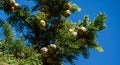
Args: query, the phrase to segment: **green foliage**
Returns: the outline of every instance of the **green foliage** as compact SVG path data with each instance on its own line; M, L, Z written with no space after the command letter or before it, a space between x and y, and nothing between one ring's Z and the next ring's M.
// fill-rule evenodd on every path
M61 26L62 26L59 30L59 34L56 38L56 40L55 44L60 47L60 49L59 54L60 52L62 57L63 56L62 58L67 58L65 59L72 63L72 59L76 59L78 55L82 54L85 58L88 58L89 56L89 49L93 48L94 49L98 51L99 52L103 52L103 50L100 46L96 40L96 35L97 37L96 30L91 30L89 27L94 23L96 23L96 25L98 21L95 20L94 22L89 21L89 17L87 16L85 16L82 21L83 22L78 22L77 25L72 23L73 22L67 21L69 20L64 20L64 21ZM84 26L88 31L84 34L80 34L78 29L80 26ZM78 32L78 36L76 37L72 36L69 31L69 29L75 29L76 32ZM96 26L100 27L100 28L104 26L101 24L104 24L104 17L102 17L99 22L102 20L103 23L98 23L100 25L92 26L92 27L96 28ZM84 40L82 43L82 39L85 39L86 42L84 47L83 45L85 44L83 44ZM100 14L97 19L100 17L101 17L102 14Z
M13 41L13 36L14 36L12 31L11 30L9 23L5 22L3 25L3 29L5 37L5 42L6 44L14 42Z
M6 55L8 56L4 56L0 57L0 65L42 65L42 62L36 58L40 57L37 55L32 56L26 59L17 59L14 57L11 56L13 55Z
M80 12L81 10L81 8L75 4L72 4L70 11L71 10L74 14L76 11Z
M98 31L102 31L105 27L105 23L106 17L104 13L99 13L97 17L92 21L89 20L89 16L87 15L84 16L82 20L82 21L77 22L77 24L76 24L68 18L71 14L71 12L74 13L82 10L77 5L73 3L68 0L32 0L37 3L31 8L30 8L25 5L19 5L18 3L11 1L6 0L2 0L1 2L0 0L0 10L2 10L9 16L6 18L6 22L1 19L0 20L0 27L2 28L4 35L3 34L4 38L0 41L0 62L1 64L0 65L61 65L66 61L71 62L69 63L74 64L73 59L77 59L78 56L83 55L84 58L89 58L89 51L90 49L94 49L98 51L99 52L103 52L103 50L99 43L98 43L96 39L97 37L97 33ZM24 34L22 36L16 35L18 38L14 37L16 36L14 35L16 33L20 33ZM52 47L49 46L53 43ZM14 29L13 31L12 29L13 27ZM12 32L14 31L16 32L14 33ZM32 45L30 46L27 45ZM45 55L46 57L43 56Z
M4 32L4 38L2 41L1 39L0 48L2 50L3 54L1 55L0 53L0 61L1 65L42 65L42 63L40 59L39 61L40 55L41 54L36 54L38 53L34 50L32 49L34 48L27 47L23 41L25 40L22 38L14 39L14 35L12 34L14 34L9 24L10 23L4 22L2 27Z
M89 27L89 30L98 31L100 31L104 29L105 27L105 23L106 17L104 13L99 13L99 15L95 18L94 23L93 21Z

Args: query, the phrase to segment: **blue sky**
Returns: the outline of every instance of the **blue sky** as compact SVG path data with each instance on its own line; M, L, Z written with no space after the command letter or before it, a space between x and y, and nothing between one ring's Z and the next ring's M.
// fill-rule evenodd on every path
M76 22L81 19L82 19L85 14L89 15L91 21L92 19L93 21L94 16L95 18L99 12L103 12L107 15L107 19L106 22L107 28L104 30L98 33L98 37L97 39L102 47L103 47L104 51L103 53L99 53L94 50L92 50L90 51L91 55L90 53L90 57L89 59L85 59L81 56L80 55L79 60L76 60L74 61L76 65L120 65L119 58L120 58L119 54L120 56L119 48L120 50L119 46L120 46L119 42L120 40L120 28L119 30L120 26L119 15L120 15L119 10L120 12L120 5L119 7L120 1L118 0L71 0L75 3L81 7L82 11L79 13L78 13L71 15L70 19ZM0 19L1 17L4 18L6 17L3 17L4 13L0 11ZM22 3L23 0L16 0L21 3ZM69 65L69 63L64 64L67 65ZM28 4L29 5L32 3Z
M74 0L73 2L80 6L82 10L79 14L72 15L71 18L72 20L76 22L77 21L82 18L85 14L89 15L91 21L99 12L103 12L107 15L107 19L106 22L107 28L104 30L98 33L98 37L97 39L102 47L103 47L104 51L103 53L99 53L94 50L92 50L90 51L91 55L90 53L90 57L89 59L85 59L81 56L80 55L79 60L73 61L77 64L75 65L120 65L120 60L119 62L120 55L119 57L120 53L119 51L120 47L119 48L120 44L119 45L120 38L120 28L119 30L120 26L119 15L120 15L119 10L120 12L120 5L119 7L120 1L120 0ZM68 65L70 64L65 64Z

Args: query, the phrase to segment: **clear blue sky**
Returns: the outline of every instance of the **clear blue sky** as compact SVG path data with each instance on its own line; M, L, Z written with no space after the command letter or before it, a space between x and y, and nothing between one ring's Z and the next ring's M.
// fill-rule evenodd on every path
M107 18L106 22L107 28L101 32L98 33L98 37L97 39L102 47L103 47L104 51L103 53L99 53L94 50L92 50L90 51L91 55L90 53L90 57L89 59L85 59L81 56L80 55L79 60L76 60L74 61L76 65L120 65L120 60L119 62L120 56L119 48L120 44L120 24L119 17L120 13L118 12L120 12L120 8L119 3L120 5L120 0L71 0L75 3L81 7L82 11L79 13L77 13L71 16L70 19L76 22L81 19L82 19L82 17L86 14L88 14L89 15L91 20L100 12L104 12L107 16ZM4 13L0 11L0 19L1 17L6 18L4 17L3 16ZM24 1L22 0L16 0L21 3ZM69 63L64 64L67 65L69 65ZM28 5L32 5L30 4L32 3L28 4Z
M101 43L99 44L103 47L104 51L103 53L99 53L94 50L92 50L90 51L91 55L90 53L90 57L89 59L85 59L81 56L80 55L79 60L75 61L76 65L120 65L120 50L119 52L120 46L120 22L119 20L120 16L119 18L120 12L119 14L120 10L120 0L74 0L73 2L77 4L81 7L82 11L78 14L72 15L71 18L73 21L77 21L77 20L82 18L85 15L83 14L87 14L89 15L91 20L97 15L97 13L101 11L101 12L105 12L106 16L107 14L107 18L106 22L107 28L101 32L98 33L98 37L97 40ZM70 64L65 64L68 65Z

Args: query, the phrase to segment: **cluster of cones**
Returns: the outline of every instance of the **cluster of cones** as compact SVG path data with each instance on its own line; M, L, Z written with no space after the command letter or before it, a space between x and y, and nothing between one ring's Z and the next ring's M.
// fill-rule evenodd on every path
M70 34L75 37L81 38L79 39L82 47L85 47L86 43L87 43L87 41L86 38L84 36L86 36L87 35L87 33L88 32L87 29L85 27L81 26L77 28L77 31L75 31L75 28L69 29ZM79 37L80 35L81 37ZM82 37L83 36L83 37Z
M51 44L46 47L42 47L41 50L41 51L43 62L50 64L52 64L56 62L57 62L59 55L57 51L57 46L55 44Z
M9 0L10 2L11 5L12 3L11 9L14 10L15 10L15 9L20 7L18 3L15 2L15 0Z
M6 12L13 11L13 12L21 6L19 4L14 1L16 0L8 0L8 2L6 2L5 7L5 9L4 9Z
M63 9L64 7L63 16L65 17L69 17L71 13L70 9L72 5L70 2L66 2L65 4L64 2ZM45 4L48 3L49 0L40 0L40 4L44 4L44 6L43 5L41 10L45 12L50 8L46 5Z
M70 2L66 2L63 7L65 10L63 15L66 17L69 17L71 13L70 9L71 7L71 6Z

